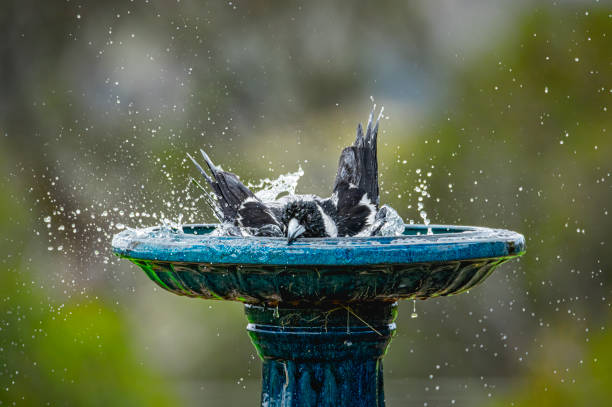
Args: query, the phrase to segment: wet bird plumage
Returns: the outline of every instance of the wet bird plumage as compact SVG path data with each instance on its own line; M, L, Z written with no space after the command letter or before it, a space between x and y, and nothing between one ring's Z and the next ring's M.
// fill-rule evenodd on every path
M193 157L188 155L210 186L218 201L223 222L247 230L250 235L287 237L289 243L299 237L327 237L365 235L372 235L379 230L387 212L379 209L379 197L377 147L377 138L381 114L373 124L373 109L370 114L365 133L361 124L358 125L356 138L354 144L345 148L341 153L331 198L323 198L313 195L293 195L284 197L272 202L263 202L244 185L235 174L223 171L216 166L204 151L200 150L212 176L208 175Z

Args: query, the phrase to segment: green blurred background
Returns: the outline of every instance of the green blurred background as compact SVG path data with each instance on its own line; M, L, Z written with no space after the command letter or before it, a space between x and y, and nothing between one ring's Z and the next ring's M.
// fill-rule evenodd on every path
M527 238L528 253L498 269L485 284L466 295L417 303L418 319L409 319L411 303L401 303L397 335L384 362L388 406L609 406L612 395L611 275L612 153L610 102L612 95L611 9L604 1L508 2L497 0L418 2L385 1L366 3L162 0L56 1L7 0L0 5L0 385L0 406L175 406L258 405L260 365L247 336L241 304L183 299L160 290L138 269L110 254L110 238L123 226L158 225L164 218L185 222L212 221L211 213L187 180L196 174L183 157L204 146L216 161L251 182L304 168L297 192L329 194L341 148L351 142L357 122L366 120L373 99L385 107L379 150L382 202L394 206L405 219L420 223L417 186L427 186L424 208L433 223L485 225L521 231Z

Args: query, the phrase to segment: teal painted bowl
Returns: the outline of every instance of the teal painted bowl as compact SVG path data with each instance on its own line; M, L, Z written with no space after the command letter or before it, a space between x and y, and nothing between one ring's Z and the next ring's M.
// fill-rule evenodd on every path
M288 245L284 238L210 236L216 225L184 225L181 231L164 229L158 227L125 230L115 236L112 243L114 253L135 263L159 286L178 295L201 298L239 301L251 304L302 304L346 303L370 301L395 301L399 299L420 299L457 294L470 289L484 280L500 264L525 252L525 240L521 234L506 230L464 226L430 225L407 225L403 236L389 237L304 238Z

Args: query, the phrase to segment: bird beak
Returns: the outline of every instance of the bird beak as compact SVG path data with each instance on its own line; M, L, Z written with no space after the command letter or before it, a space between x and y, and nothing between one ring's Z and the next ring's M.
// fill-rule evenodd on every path
M294 218L293 218L289 221L287 229L287 243L290 244L302 234L305 232L305 228Z

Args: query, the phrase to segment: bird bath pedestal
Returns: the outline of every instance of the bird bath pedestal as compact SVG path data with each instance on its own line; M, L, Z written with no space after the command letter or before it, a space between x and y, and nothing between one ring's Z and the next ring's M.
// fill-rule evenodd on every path
M461 293L482 282L500 264L525 252L524 236L511 231L472 227L407 225L403 237L302 238L289 245L284 238L209 236L215 225L187 225L181 232L157 228L123 231L115 236L112 243L114 252L140 266L150 278L161 287L178 295L208 299L239 301L244 303L248 321L247 330L263 362L262 406L384 406L382 359L394 333L398 299L424 299Z

